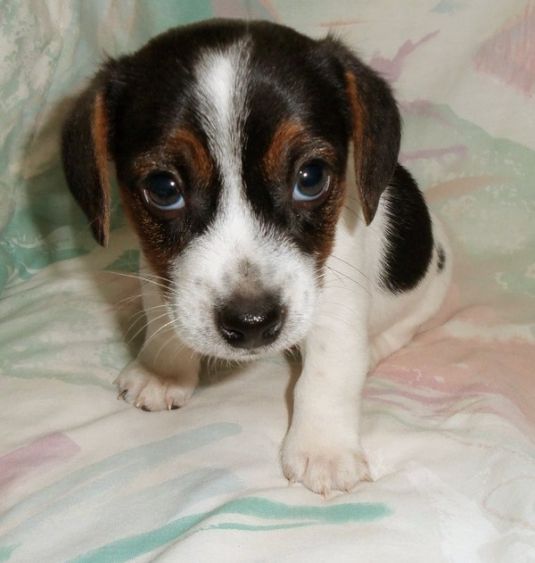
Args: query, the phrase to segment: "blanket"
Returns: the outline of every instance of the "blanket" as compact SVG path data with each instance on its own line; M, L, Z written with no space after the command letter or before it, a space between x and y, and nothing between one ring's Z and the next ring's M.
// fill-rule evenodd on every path
M202 0L134 2L116 0L17 2L3 1L0 12L0 561L194 561L535 562L535 1L444 0L307 2ZM214 16L263 18L284 23L316 38L334 32L393 84L403 117L404 131L400 160L415 175L431 208L446 227L454 255L454 281L443 309L407 346L381 362L369 376L364 390L362 440L373 478L351 491L322 497L284 480L279 463L280 446L288 426L290 397L299 367L278 355L236 368L206 365L202 384L186 407L170 412L144 413L117 399L113 381L141 346L144 324L138 275L139 249L114 196L110 247L102 249L93 241L83 215L67 192L59 162L58 133L67 99L82 88L104 57L133 51L158 32L176 25Z

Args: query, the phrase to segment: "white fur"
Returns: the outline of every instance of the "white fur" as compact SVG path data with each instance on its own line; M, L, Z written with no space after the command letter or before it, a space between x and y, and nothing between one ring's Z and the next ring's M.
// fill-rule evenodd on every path
M197 67L196 75L197 111L207 135L210 148L222 173L222 178L226 194L230 195L241 189L242 124L246 117L246 102L245 97L247 80L248 58L247 43L240 42L233 45L226 51L208 51L201 59Z
M434 220L434 241L446 250L446 268L438 275L436 249L426 275L413 290L396 294L380 288L379 277L385 252L384 243L388 198L383 196L373 223L366 228L360 209L350 208L349 203L358 199L351 167L348 171L349 194L337 227L334 249L326 264L323 284L318 283L313 258L301 252L284 234L261 222L254 214L244 194L241 155L244 140L242 127L247 111L245 94L248 68L247 45L239 43L222 52L209 52L199 63L197 73L199 111L207 134L210 149L222 174L223 185L216 216L209 229L195 240L176 258L172 271L171 300L166 304L154 283L143 284L148 322L146 342L137 360L128 366L118 379L120 391L137 406L157 410L182 405L191 395L197 382L200 354L230 359L249 359L256 354L229 345L219 333L213 313L217 305L244 287L278 293L287 311L285 326L275 343L258 352L282 350L300 342L303 356L303 372L296 386L292 423L282 449L282 469L289 480L301 482L313 491L325 494L332 489L349 490L369 473L359 440L361 391L369 369L381 359L407 343L421 324L437 310L445 295L451 272L451 257L440 225Z

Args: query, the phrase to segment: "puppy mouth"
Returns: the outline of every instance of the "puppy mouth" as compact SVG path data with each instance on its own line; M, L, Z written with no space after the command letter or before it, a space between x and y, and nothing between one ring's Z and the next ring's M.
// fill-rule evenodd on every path
M212 357L220 360L227 361L245 362L259 359L263 357L284 352L287 348L291 347L291 344L287 345L281 338L281 341L277 340L270 345L245 349L222 345L215 350L212 353L205 351L203 355Z

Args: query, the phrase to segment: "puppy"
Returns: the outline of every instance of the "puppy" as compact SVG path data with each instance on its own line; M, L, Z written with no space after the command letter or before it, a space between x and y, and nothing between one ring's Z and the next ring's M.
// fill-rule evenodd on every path
M284 475L318 493L351 489L368 474L359 438L360 398L366 374L379 360L407 343L420 325L439 309L448 285L452 263L442 230L431 218L423 198L411 175L397 162L400 142L400 115L388 85L333 37L317 41L274 23L214 20L171 30L155 38L135 54L106 62L76 103L64 126L62 141L63 163L69 188L87 216L97 242L108 244L110 195L107 161L114 161L124 209L139 238L147 277L142 289L147 323L146 341L137 359L124 369L117 381L122 398L145 410L177 409L191 397L197 383L201 355L240 361L299 345L304 363L296 388L292 421L281 454Z

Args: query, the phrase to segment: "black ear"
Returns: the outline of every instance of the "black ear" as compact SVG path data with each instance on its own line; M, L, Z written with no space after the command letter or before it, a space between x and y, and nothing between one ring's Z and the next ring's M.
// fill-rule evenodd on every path
M330 37L323 41L323 45L333 54L342 66L344 75L344 84L350 117L354 152L355 175L358 185L364 215L367 225L373 220L382 193L392 179L397 163L399 152L401 129L400 115L395 100L387 83L375 72L363 63L341 43Z
M108 163L110 159L111 127L111 110L110 106L111 90L114 77L114 61L110 61L95 77L88 87L77 99L63 126L62 135L62 159L65 176L70 190L89 220L92 232L99 244L106 246L108 242L110 222L110 186L108 170Z

